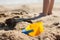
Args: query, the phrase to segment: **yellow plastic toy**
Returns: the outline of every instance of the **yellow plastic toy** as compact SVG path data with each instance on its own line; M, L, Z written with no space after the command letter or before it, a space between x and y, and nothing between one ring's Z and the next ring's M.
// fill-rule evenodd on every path
M25 29L26 31L31 30L33 30L33 32L30 32L29 35L32 36L36 36L40 34L44 31L43 24L43 22L38 22L31 24L26 27Z

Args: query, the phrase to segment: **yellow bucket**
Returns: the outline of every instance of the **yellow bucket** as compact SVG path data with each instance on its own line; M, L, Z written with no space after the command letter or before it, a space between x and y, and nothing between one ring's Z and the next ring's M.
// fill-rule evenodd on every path
M44 31L43 24L43 22L38 22L31 24L26 27L25 29L26 31L31 30L33 30L33 32L30 32L29 35L32 36L36 36L40 34Z

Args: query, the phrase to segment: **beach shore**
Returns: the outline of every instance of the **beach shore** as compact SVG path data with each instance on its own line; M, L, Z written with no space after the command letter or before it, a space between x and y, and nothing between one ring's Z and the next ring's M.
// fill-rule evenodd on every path
M60 5L59 4L55 4L53 10L53 14L48 16L43 17L33 20L29 20L33 22L33 23L41 20L44 24L44 32L42 34L35 37L32 37L22 33L20 29L20 28L24 28L27 27L28 23L29 25L30 23L22 21L16 24L15 29L14 30L10 30L9 27L4 27L2 28L0 25L0 30L1 28L0 33L0 40L60 40ZM42 11L43 7L43 5L41 4L31 4L23 5L17 4L19 5L0 5L0 24L1 22L5 23L5 20L11 18L18 16L18 17L23 18L33 18L39 16ZM3 29L8 29L7 31ZM22 12L22 13L21 14L21 12ZM17 13L17 14L16 15L16 13ZM1 14L2 14L2 15L1 16Z

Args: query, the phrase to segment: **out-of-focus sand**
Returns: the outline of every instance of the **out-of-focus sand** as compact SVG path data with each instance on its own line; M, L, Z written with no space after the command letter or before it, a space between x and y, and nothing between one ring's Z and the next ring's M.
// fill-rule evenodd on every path
M0 27L1 31L0 29L0 40L60 40L60 5L56 4L53 9L53 14L49 16L47 16L33 20L30 21L34 22L42 20L44 23L44 29L45 31L40 35L35 37L31 37L22 33L21 32L20 28L24 28L25 27L29 24L31 23L26 22L22 22L24 21L17 23L17 24L15 28L17 29L15 30L10 30L6 31ZM0 14L4 14L8 17L0 16L0 22L4 22L6 19L11 18L15 16L19 16L21 18L30 18L34 17L39 16L39 15L42 11L42 8L43 10L42 4L35 4L23 5L17 4L19 5L1 5L0 8ZM12 14L15 13L19 13L22 12L22 16L21 14L19 15ZM23 10L26 11L26 12L21 11ZM28 14L25 13L27 12ZM58 25L58 23L59 23L59 24ZM57 24L57 25L56 26L56 24Z

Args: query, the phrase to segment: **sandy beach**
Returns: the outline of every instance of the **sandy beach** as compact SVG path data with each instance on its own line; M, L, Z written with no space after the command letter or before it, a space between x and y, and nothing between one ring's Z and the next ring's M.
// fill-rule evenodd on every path
M16 28L12 30L8 27L3 27L5 26L1 27L0 25L0 36L0 40L60 40L60 5L59 4L55 4L53 10L53 14L48 16L42 17L37 19L31 20L29 20L33 22L33 23L41 20L44 24L44 32L41 34L35 37L32 37L25 34L21 32L20 28L24 28L27 27L28 23L29 24L31 23L22 21L16 24L17 25L13 28ZM1 23L5 23L5 20L11 18L15 17L26 18L33 18L39 16L42 11L43 7L43 5L41 4L31 4L23 5L17 4L19 5L0 5L0 24L1 26ZM22 13L21 14L21 12L22 12ZM5 31L5 29L6 29L6 30Z

